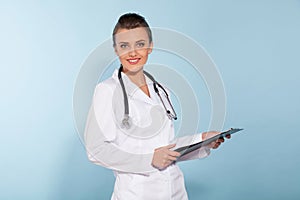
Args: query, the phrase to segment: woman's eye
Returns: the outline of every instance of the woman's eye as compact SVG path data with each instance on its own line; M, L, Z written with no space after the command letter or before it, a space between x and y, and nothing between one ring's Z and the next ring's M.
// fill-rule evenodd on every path
M140 42L142 43L137 43L137 47L139 47L140 48L145 46L145 43L144 43Z
M121 44L120 47L121 48L123 49L127 47L129 45L123 44Z

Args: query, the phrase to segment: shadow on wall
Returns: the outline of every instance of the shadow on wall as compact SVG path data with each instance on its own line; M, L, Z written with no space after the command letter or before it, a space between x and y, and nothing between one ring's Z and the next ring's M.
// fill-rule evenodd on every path
M87 158L85 150L79 139L75 139L69 146L70 147L69 152L65 153L66 157L58 173L58 180L54 190L48 199L65 200L67 199L72 200L103 200L110 199L113 190L114 182L114 176L112 171L102 167L94 164L90 162Z

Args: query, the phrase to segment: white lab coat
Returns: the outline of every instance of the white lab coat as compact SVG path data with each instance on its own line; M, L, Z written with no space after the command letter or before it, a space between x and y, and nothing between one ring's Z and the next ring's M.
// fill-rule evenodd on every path
M88 158L94 163L113 170L116 178L111 200L184 200L188 198L185 188L183 174L177 165L173 164L163 170L158 170L151 165L154 149L163 146L176 142L177 144L184 145L201 141L201 134L197 134L174 139L174 129L172 121L167 117L163 108L160 100L154 90L151 80L146 77L146 81L150 92L150 98L146 95L122 72L122 76L128 97L129 107L129 114L134 125L131 129L127 130L120 126L124 113L124 106L123 95L118 78L118 70L115 70L113 76L97 85L93 98L86 125L85 134L85 142ZM180 158L178 161L201 158L210 154L209 148L202 148ZM152 126L155 121L156 125Z

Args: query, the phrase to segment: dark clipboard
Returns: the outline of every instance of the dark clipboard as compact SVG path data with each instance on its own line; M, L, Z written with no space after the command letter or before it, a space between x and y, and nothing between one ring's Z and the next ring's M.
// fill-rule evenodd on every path
M225 135L230 135L232 134L240 131L244 129L236 128L232 128L226 131L222 132L219 134L206 140L193 144L181 147L174 150L182 154L179 157L179 158L185 155L202 147L209 144L214 141L221 138L227 136Z

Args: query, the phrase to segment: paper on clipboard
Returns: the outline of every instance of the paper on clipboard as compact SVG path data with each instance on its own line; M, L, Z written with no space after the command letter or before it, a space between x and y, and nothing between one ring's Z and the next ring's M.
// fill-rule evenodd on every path
M184 146L180 147L176 149L173 150L181 153L180 157L181 157L187 154L204 146L207 145L216 140L226 136L226 135L230 135L232 134L240 131L244 129L236 128L232 128L226 131L222 132L219 134L206 140L198 142L190 143ZM188 141L186 141L182 143L186 143ZM182 145L177 145L180 146ZM188 139L187 137L186 139Z

